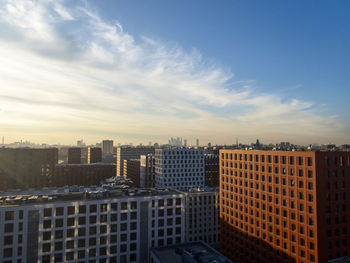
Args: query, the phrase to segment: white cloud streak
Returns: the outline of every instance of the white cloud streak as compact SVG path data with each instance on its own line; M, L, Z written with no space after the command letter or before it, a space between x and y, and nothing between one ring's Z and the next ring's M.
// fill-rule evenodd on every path
M7 136L15 138L26 138L39 141L58 142L72 142L77 138L83 137L93 140L98 140L104 137L112 137L126 142L131 140L135 142L158 138L162 141L169 136L176 135L191 138L197 137L219 143L233 143L233 136L249 139L259 137L267 140L288 139L303 142L301 138L320 140L332 139L331 135L337 132L341 133L341 128L336 119L319 115L312 103L291 98L290 100L271 94L257 94L253 87L254 81L234 81L234 75L230 70L203 58L198 50L185 51L177 44L160 42L143 35L137 39L123 30L122 25L117 21L107 21L90 9L86 4L67 8L64 1L11 1L1 0L0 8L0 124Z

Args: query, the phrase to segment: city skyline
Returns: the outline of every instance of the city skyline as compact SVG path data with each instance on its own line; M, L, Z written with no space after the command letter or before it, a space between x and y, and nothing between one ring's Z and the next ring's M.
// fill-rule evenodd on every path
M208 142L215 144L234 144L237 136L241 142L253 142L258 138L265 142L290 141L297 144L320 143L349 144L349 106L346 101L349 96L349 74L345 74L349 64L349 39L345 30L350 24L345 11L349 4L344 1L334 2L322 1L305 4L301 1L284 5L274 1L265 7L253 1L245 4L225 2L219 6L196 2L189 4L163 4L156 1L147 5L139 1L133 8L125 3L112 1L80 1L72 3L65 1L0 1L0 128L7 141L27 140L37 142L71 144L82 138L88 142L110 138L117 142L137 144L141 142L146 145L150 141L164 143L174 134L187 139L191 145L198 137L201 143Z

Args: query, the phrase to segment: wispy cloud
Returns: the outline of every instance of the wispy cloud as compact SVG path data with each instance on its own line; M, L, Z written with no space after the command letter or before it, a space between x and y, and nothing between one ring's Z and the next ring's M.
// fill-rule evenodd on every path
M268 140L287 139L300 141L303 136L317 140L331 140L331 135L342 130L336 118L322 115L315 108L314 103L265 93L253 86L257 83L253 80L236 80L231 70L214 61L203 58L202 54L196 49L186 51L179 44L163 42L144 36L135 37L124 31L119 21L106 20L85 3L67 7L66 1L10 1L2 0L0 6L0 126L11 136L26 137L30 139L67 142L71 142L76 138L84 137L95 140L105 136L112 137L126 141L138 139L145 142L148 138L159 138L163 140L169 136L176 135L192 138L198 137L220 143L233 142L233 135L249 139L259 136Z

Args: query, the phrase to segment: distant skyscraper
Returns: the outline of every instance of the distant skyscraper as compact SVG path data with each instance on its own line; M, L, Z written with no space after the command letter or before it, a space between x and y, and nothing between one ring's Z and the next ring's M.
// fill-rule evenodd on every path
M199 139L197 137L196 142L196 146L199 146Z
M184 139L184 147L187 147L187 139Z
M77 147L85 147L86 146L83 140L83 139L79 140L77 142Z
M198 187L204 187L205 176L204 175L204 157L203 150L199 149L179 148L171 148L167 149L156 149L155 154L155 180L156 178L155 187L167 187L179 190L184 190L189 188Z
M88 158L87 156L88 163L95 163L102 162L102 152L101 148L93 147L89 147L88 150Z
M105 155L112 155L113 153L113 140L103 140L102 143L102 154Z

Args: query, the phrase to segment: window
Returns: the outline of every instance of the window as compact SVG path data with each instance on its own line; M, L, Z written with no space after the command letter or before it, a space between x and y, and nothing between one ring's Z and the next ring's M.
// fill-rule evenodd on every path
M48 232L43 232L43 240L50 240L51 238L51 232L50 231Z
M74 215L75 213L75 207L73 206L69 206L68 209L68 215Z
M96 213L97 211L97 206L95 203L94 205L90 205L90 213Z
M127 210L128 205L127 202L122 202L121 205L121 210Z
M64 208L62 207L57 207L56 210L56 216L63 216L64 214Z
M12 245L13 243L13 236L5 236L4 239L4 244L7 245Z
M85 214L86 212L86 205L80 205L79 208L79 214Z
M43 224L43 228L51 228L51 220L44 220Z
M100 204L100 212L106 212L107 210L107 204Z
M52 213L52 209L50 208L44 208L44 217L51 217Z

